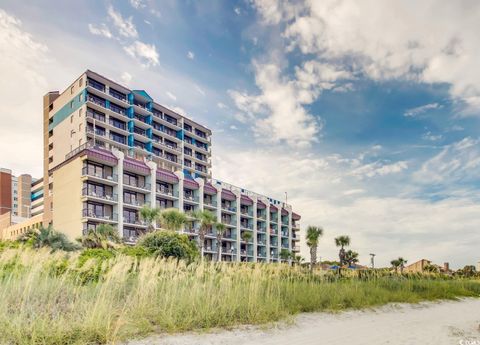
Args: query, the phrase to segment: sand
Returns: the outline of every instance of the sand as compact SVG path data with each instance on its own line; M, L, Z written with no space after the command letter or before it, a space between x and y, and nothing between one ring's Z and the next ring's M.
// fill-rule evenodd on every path
M455 344L466 345L480 345L480 299L464 299L457 301L430 302L410 305L406 304L392 304L378 308L360 311L349 311L335 314L329 313L310 313L300 314L291 321L268 327L243 327L228 331L224 330L219 330L206 333L192 333L177 335L159 335L129 342L128 345L151 345L155 344L170 345L237 345L241 344L272 345L348 344L370 345L383 344L399 345L404 344L413 345L420 344L451 345Z

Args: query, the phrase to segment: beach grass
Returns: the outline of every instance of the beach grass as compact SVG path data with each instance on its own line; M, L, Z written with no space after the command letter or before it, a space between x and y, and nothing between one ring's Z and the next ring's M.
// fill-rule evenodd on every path
M236 264L200 262L188 264L171 260L139 259L122 255L102 260L82 260L78 254L50 253L46 250L7 249L0 253L0 344L91 344L114 343L156 332L175 332L233 326L243 324L261 324L279 320L301 312L330 311L376 306L392 302L416 303L420 301L480 296L480 280L454 279L437 276L404 276L382 273L347 273L341 278L334 274L310 274L305 268L289 266L285 264Z

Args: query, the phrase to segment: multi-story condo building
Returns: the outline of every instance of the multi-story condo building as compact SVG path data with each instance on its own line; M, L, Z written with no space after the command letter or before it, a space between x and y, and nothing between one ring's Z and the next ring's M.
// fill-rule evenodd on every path
M117 228L124 241L133 243L148 227L139 217L139 210L145 204L162 209L175 208L188 213L199 210L210 210L228 228L221 241L217 241L214 226L208 234L204 246L206 256L213 257L220 245L223 261L278 261L281 250L299 251L297 233L300 216L294 213L290 205L213 179L211 172L211 130L158 104L144 90L131 90L91 71L86 71L62 93L50 92L44 98L44 190L43 195L44 223L53 224L56 229L65 232L72 240L100 224L110 224ZM192 237L197 237L198 223L190 216L189 221L182 231ZM251 242L244 243L242 232L251 232Z
M211 178L211 130L158 104L144 90L131 90L100 75L88 70L68 87L63 93L51 92L44 96L44 198L45 218L48 223L51 219L51 201L50 197L52 185L49 172L64 161L66 154L90 141L101 147L108 149L116 148L127 156L137 159L148 158L167 171L183 171L185 175L204 178Z

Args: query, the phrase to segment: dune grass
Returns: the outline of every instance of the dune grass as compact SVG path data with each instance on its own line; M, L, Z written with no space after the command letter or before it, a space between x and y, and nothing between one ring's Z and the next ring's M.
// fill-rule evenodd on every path
M258 324L279 320L287 316L301 312L362 308L393 302L414 302L480 295L480 281L431 277L403 277L378 274L359 276L355 274L339 279L332 275L312 275L301 268L292 268L285 265L195 263L191 264L147 258L140 260L121 255L100 262L79 260L78 254L71 255L24 249L9 249L0 253L0 344L84 344L113 343L155 332L173 332L248 324Z

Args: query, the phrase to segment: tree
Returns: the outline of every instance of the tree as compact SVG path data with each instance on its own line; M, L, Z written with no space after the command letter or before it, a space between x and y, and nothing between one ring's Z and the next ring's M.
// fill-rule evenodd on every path
M346 264L347 263L345 259L345 251L344 247L346 247L350 245L350 237L348 236L343 235L336 238L335 239L335 243L337 247L341 247L339 254L340 266L342 266Z
M290 259L292 256L291 252L288 249L282 248L279 255L281 259L285 261Z
M88 229L87 233L78 240L83 247L90 248L104 248L102 249L116 248L120 242L120 238L117 230L112 226L108 224L101 224L92 229Z
M222 251L222 239L224 234L226 230L226 225L222 223L216 223L215 226L216 232L217 252L217 261L220 262L222 258L221 259Z
M399 264L400 269L400 273L403 274L403 272L405 265L407 262L408 261L401 257L400 257L397 259Z
M187 235L178 233L173 231L168 230L166 231L158 231L147 234L140 239L138 245L146 249L149 253L158 257L167 258L172 257L190 262L198 257L198 249L194 242L190 240Z
M252 233L249 231L244 231L241 233L241 237L245 244L245 247L246 255L248 255L248 243L251 239L252 237ZM248 257L247 256L246 261L248 261Z
M292 252L292 257L294 264L299 265L300 265L306 260L300 255L293 255L293 254Z
M426 272L435 273L439 273L440 271L439 267L435 265L431 264L427 264L426 266L425 264L424 271Z
M73 251L79 249L79 246L72 242L68 240L65 234L55 231L51 225L47 227L41 227L37 230L30 230L18 238L19 241L24 243L29 244L34 248L50 247L54 251L60 250L67 251Z
M358 258L359 254L357 252L350 250L348 250L345 254L345 261L349 264L347 265L351 266L359 261Z
M211 212L207 210L197 211L192 214L196 221L200 222L198 229L198 243L200 250L201 260L203 261L204 250L204 246L205 238L207 231L213 227L213 225L217 223L217 219L215 215Z
M147 232L151 232L155 231L156 227L156 221L160 218L161 212L162 211L158 208L152 208L150 205L146 204L139 210L140 218L146 223L147 227Z
M310 249L310 268L311 272L313 272L313 268L316 263L317 252L318 244L320 237L323 236L323 230L321 227L313 226L308 226L307 228L306 239L307 245Z
M399 263L398 259L395 259L390 262L392 266L395 270L395 273L398 273L398 269L400 265L400 261Z
M160 214L160 221L161 227L166 230L173 231L180 231L183 227L187 220L187 216L182 212L174 208L164 209Z

